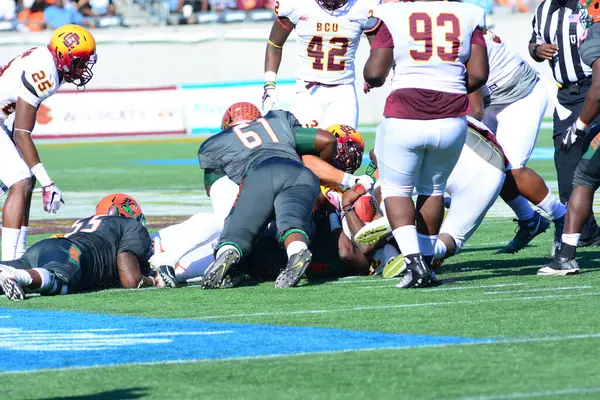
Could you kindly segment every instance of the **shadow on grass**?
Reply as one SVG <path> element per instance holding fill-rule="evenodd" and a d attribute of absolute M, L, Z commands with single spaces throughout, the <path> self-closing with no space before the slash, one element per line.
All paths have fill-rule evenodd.
<path fill-rule="evenodd" d="M 121 400 L 138 399 L 146 397 L 149 397 L 148 388 L 136 387 L 138 388 L 132 388 L 112 390 L 94 394 L 74 396 L 44 398 L 43 400 L 108 400 L 117 399 Z"/>

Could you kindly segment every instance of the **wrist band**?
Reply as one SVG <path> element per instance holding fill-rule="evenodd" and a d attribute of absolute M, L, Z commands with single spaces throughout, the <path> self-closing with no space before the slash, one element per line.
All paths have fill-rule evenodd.
<path fill-rule="evenodd" d="M 264 79 L 265 83 L 269 83 L 272 82 L 274 86 L 277 79 L 277 73 L 273 71 L 266 71 L 264 74 Z"/>
<path fill-rule="evenodd" d="M 575 124 L 577 129 L 582 130 L 583 130 L 589 125 L 585 123 L 579 118 L 578 117 Z"/>
<path fill-rule="evenodd" d="M 31 171 L 36 178 L 40 183 L 42 187 L 48 186 L 53 184 L 53 183 L 44 167 L 42 164 L 43 163 L 39 163 L 37 164 L 31 168 Z"/>
<path fill-rule="evenodd" d="M 340 183 L 342 185 L 347 187 L 351 186 L 352 180 L 356 178 L 352 175 L 347 173 L 344 173 L 342 180 Z"/>

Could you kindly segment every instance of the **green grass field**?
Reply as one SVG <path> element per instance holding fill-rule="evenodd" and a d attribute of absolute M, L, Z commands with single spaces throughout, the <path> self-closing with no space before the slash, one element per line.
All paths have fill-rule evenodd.
<path fill-rule="evenodd" d="M 346 278 L 333 282 L 305 282 L 293 290 L 276 290 L 271 283 L 219 291 L 201 291 L 197 286 L 173 290 L 119 290 L 59 297 L 33 298 L 16 305 L 0 298 L 0 399 L 196 399 L 281 398 L 500 399 L 600 399 L 600 318 L 600 276 L 597 250 L 583 249 L 580 253 L 581 275 L 556 278 L 535 276 L 536 269 L 548 261 L 552 237 L 551 229 L 534 241 L 532 246 L 515 255 L 496 254 L 513 236 L 515 225 L 510 219 L 487 218 L 462 253 L 444 263 L 440 287 L 418 290 L 395 290 L 395 281 L 369 277 Z M 150 361 L 42 370 L 47 352 L 17 349 L 11 344 L 16 341 L 10 318 L 1 318 L 15 308 L 174 319 L 181 323 L 218 323 L 230 328 L 231 323 L 323 328 L 426 336 L 469 338 L 467 342 L 436 344 L 429 339 L 375 349 L 368 343 L 350 350 L 324 350 L 296 331 L 277 339 L 300 350 L 285 355 L 276 352 L 252 356 L 236 356 L 249 348 L 258 349 L 271 338 L 257 333 L 242 349 L 233 337 L 210 341 L 199 335 L 191 344 L 201 350 L 218 342 L 221 358 L 200 357 L 183 359 L 176 354 L 168 362 L 152 361 L 152 355 L 173 353 L 176 341 L 144 347 Z M 199 190 L 203 179 L 197 165 L 128 165 L 129 160 L 182 159 L 194 158 L 199 141 L 177 143 L 44 145 L 39 150 L 48 170 L 64 191 L 96 191 L 172 189 Z M 552 161 L 532 161 L 530 165 L 551 182 L 555 180 Z M 550 132 L 543 130 L 537 146 L 551 147 Z M 14 374 L 12 366 L 30 364 L 41 367 Z M 133 351 L 131 346 L 119 350 L 125 363 Z M 68 365 L 79 366 L 77 358 L 84 359 L 89 354 L 82 350 Z M 68 330 L 69 319 L 57 322 Z M 30 243 L 47 236 L 33 235 Z M 45 319 L 36 327 L 43 333 Z M 365 134 L 368 144 L 374 138 Z"/>

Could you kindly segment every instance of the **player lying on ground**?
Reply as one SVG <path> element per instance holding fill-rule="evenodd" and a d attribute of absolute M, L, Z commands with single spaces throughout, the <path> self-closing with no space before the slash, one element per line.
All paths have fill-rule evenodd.
<path fill-rule="evenodd" d="M 583 227 L 592 212 L 594 193 L 600 186 L 600 154 L 598 150 L 600 146 L 600 124 L 588 129 L 586 121 L 593 121 L 600 113 L 600 65 L 597 61 L 600 57 L 600 12 L 596 1 L 587 1 L 588 22 L 589 26 L 580 39 L 580 53 L 583 61 L 592 68 L 592 83 L 585 100 L 581 113 L 578 118 L 565 134 L 562 144 L 561 151 L 568 152 L 575 141 L 594 136 L 589 144 L 584 143 L 584 149 L 587 148 L 574 173 L 573 190 L 569 199 L 564 231 L 561 238 L 560 249 L 551 262 L 538 271 L 538 275 L 569 275 L 578 273 L 580 268 L 575 258 L 577 248 Z"/>
<path fill-rule="evenodd" d="M 482 222 L 487 212 L 497 199 L 504 182 L 507 162 L 501 147 L 496 143 L 493 134 L 480 122 L 468 116 L 469 126 L 467 136 L 458 161 L 448 179 L 446 190 L 451 199 L 449 210 L 441 226 L 439 236 L 434 246 L 434 261 L 439 266 L 439 261 L 451 257 L 460 251 Z M 380 240 L 391 232 L 391 228 L 387 218 L 381 218 L 363 227 L 356 235 L 354 239 L 357 243 L 372 244 Z M 384 272 L 384 277 L 399 276 L 405 269 L 405 263 L 397 263 L 395 259 Z M 376 163 L 374 154 L 371 159 Z"/>
<path fill-rule="evenodd" d="M 73 225 L 70 232 L 61 237 L 42 240 L 29 248 L 21 258 L 11 261 L 3 261 L 0 265 L 0 285 L 8 299 L 15 301 L 23 300 L 26 292 L 48 296 L 69 294 L 113 288 L 136 288 L 156 286 L 160 287 L 164 286 L 161 278 L 147 276 L 150 271 L 147 265 L 151 247 L 150 237 L 145 227 L 145 218 L 140 206 L 129 196 L 117 194 L 105 197 L 97 206 L 97 212 L 105 215 L 96 215 L 76 221 Z"/>
<path fill-rule="evenodd" d="M 538 134 L 547 106 L 548 99 L 546 90 L 537 72 L 515 52 L 510 50 L 498 35 L 486 29 L 484 34 L 489 62 L 489 77 L 484 87 L 469 95 L 471 102 L 471 116 L 480 120 L 493 132 L 508 158 L 509 164 L 505 184 L 499 196 L 511 207 L 517 216 L 518 228 L 516 235 L 505 248 L 506 253 L 516 253 L 527 245 L 533 238 L 547 230 L 551 222 L 534 211 L 529 202 L 535 204 L 550 216 L 555 226 L 553 251 L 559 245 L 564 223 L 566 208 L 555 195 L 550 192 L 543 179 L 526 165 L 534 149 Z"/>
<path fill-rule="evenodd" d="M 92 77 L 91 70 L 96 61 L 96 47 L 94 37 L 85 29 L 76 25 L 66 25 L 55 30 L 47 47 L 35 47 L 17 56 L 0 69 L 0 180 L 10 190 L 2 211 L 2 260 L 12 260 L 21 256 L 25 251 L 32 192 L 35 182 L 39 181 L 42 187 L 44 211 L 56 213 L 60 207 L 62 200 L 62 193 L 50 178 L 41 161 L 31 135 L 35 125 L 38 108 L 43 101 L 54 94 L 64 82 L 71 82 L 82 90 Z M 11 128 L 6 120 L 14 113 L 14 122 Z"/>
<path fill-rule="evenodd" d="M 277 0 L 274 9 L 278 17 L 272 27 L 265 54 L 265 80 L 263 102 L 263 113 L 280 108 L 276 94 L 276 79 L 282 56 L 283 47 L 293 29 L 296 33 L 297 55 L 297 73 L 296 94 L 292 103 L 290 110 L 303 125 L 310 127 L 326 127 L 338 122 L 356 128 L 358 121 L 358 104 L 355 86 L 355 56 L 362 34 L 365 33 L 369 39 L 379 24 L 379 19 L 372 17 L 372 10 L 377 4 L 378 0 Z"/>

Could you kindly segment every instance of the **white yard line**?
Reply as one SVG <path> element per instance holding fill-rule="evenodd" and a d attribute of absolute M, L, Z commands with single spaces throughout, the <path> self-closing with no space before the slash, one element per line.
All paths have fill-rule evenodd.
<path fill-rule="evenodd" d="M 423 293 L 442 291 L 465 290 L 473 289 L 490 288 L 495 288 L 508 287 L 521 286 L 526 284 L 524 283 L 515 283 L 511 284 L 501 284 L 489 285 L 467 286 L 458 286 L 438 288 L 428 289 L 422 290 Z M 398 281 L 397 279 L 393 284 L 386 285 L 368 286 L 359 286 L 358 288 L 370 289 L 375 288 L 393 288 Z M 510 292 L 502 292 L 505 293 L 512 293 Z"/>
<path fill-rule="evenodd" d="M 517 399 L 543 397 L 554 397 L 566 395 L 589 394 L 600 393 L 600 387 L 591 387 L 587 388 L 573 388 L 554 390 L 531 392 L 516 392 L 504 394 L 490 395 L 485 395 L 470 397 L 464 397 L 458 398 L 455 400 L 504 400 Z"/>
<path fill-rule="evenodd" d="M 497 302 L 546 300 L 555 299 L 569 299 L 578 297 L 595 296 L 600 296 L 600 292 L 594 292 L 592 293 L 587 293 L 568 295 L 523 296 L 523 297 L 487 299 L 446 301 L 406 304 L 400 304 L 373 306 L 365 306 L 346 308 L 290 311 L 253 313 L 221 315 L 210 315 L 194 318 L 197 320 L 213 320 L 234 318 L 272 316 L 300 315 L 321 314 L 361 311 L 396 309 L 422 307 L 449 306 L 470 304 L 493 303 Z"/>
<path fill-rule="evenodd" d="M 593 287 L 589 285 L 584 286 L 573 286 L 561 287 L 547 288 L 529 289 L 525 290 L 507 291 L 494 291 L 484 292 L 488 295 L 497 294 L 507 294 L 526 293 L 544 291 L 562 291 L 567 290 L 590 289 Z"/>
<path fill-rule="evenodd" d="M 366 348 L 345 350 L 323 351 L 301 353 L 283 354 L 275 354 L 256 356 L 235 357 L 219 359 L 202 358 L 200 359 L 188 359 L 130 363 L 98 365 L 41 369 L 37 370 L 17 371 L 0 371 L 0 376 L 4 375 L 25 374 L 58 371 L 80 370 L 110 368 L 119 367 L 144 366 L 151 366 L 181 364 L 191 364 L 221 362 L 264 360 L 317 355 L 331 355 L 347 353 L 357 353 L 379 351 L 398 351 L 419 348 L 443 348 L 453 346 L 499 345 L 508 344 L 528 343 L 558 341 L 580 340 L 587 339 L 596 339 L 600 338 L 600 333 L 592 334 L 566 335 L 550 337 L 512 338 L 496 340 L 492 339 L 475 342 L 424 345 L 372 348 Z M 467 398 L 461 400 L 482 399 L 479 397 Z M 492 397 L 483 399 L 487 400 L 504 399 Z"/>

